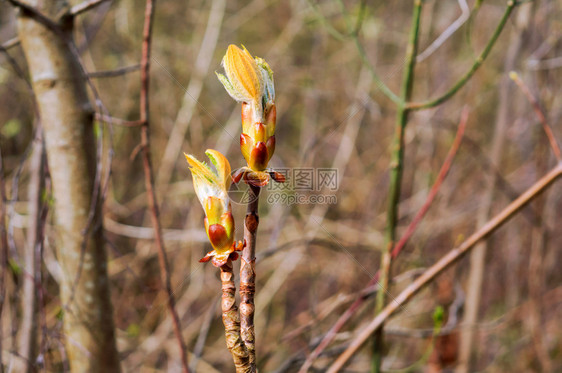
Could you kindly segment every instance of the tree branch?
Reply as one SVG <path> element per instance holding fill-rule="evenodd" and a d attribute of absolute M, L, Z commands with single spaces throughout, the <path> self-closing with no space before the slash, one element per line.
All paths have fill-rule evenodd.
<path fill-rule="evenodd" d="M 89 0 L 73 6 L 70 10 L 70 14 L 74 16 L 75 16 L 88 11 L 97 6 L 105 2 L 111 0 Z"/>
<path fill-rule="evenodd" d="M 142 124 L 141 131 L 141 141 L 143 160 L 143 166 L 145 177 L 145 185 L 147 192 L 150 214 L 155 236 L 155 243 L 157 248 L 162 285 L 167 293 L 167 306 L 172 318 L 175 333 L 180 350 L 182 369 L 184 373 L 188 373 L 189 369 L 187 361 L 187 350 L 181 334 L 181 327 L 179 317 L 175 308 L 175 297 L 172 289 L 168 263 L 162 235 L 162 230 L 159 218 L 159 210 L 154 185 L 153 170 L 151 160 L 149 136 L 149 90 L 150 68 L 150 53 L 155 0 L 147 0 L 146 2 L 142 49 L 141 68 L 140 120 Z"/>
<path fill-rule="evenodd" d="M 533 95 L 528 87 L 522 80 L 516 72 L 512 71 L 509 75 L 511 79 L 515 82 L 522 91 L 532 106 L 541 124 L 548 139 L 553 152 L 559 162 L 562 162 L 562 154 L 559 146 L 557 142 L 540 105 L 537 99 Z"/>
<path fill-rule="evenodd" d="M 377 293 L 375 313 L 379 313 L 383 308 L 386 300 L 391 272 L 391 252 L 395 243 L 397 222 L 399 213 L 398 208 L 400 196 L 404 163 L 405 144 L 404 137 L 410 111 L 404 104 L 399 104 L 397 113 L 390 165 L 390 177 L 385 234 L 385 248 L 381 260 L 379 285 L 381 290 Z M 400 102 L 408 102 L 412 94 L 418 44 L 422 4 L 422 0 L 414 0 L 411 30 L 405 57 L 406 65 L 403 75 Z M 382 362 L 383 336 L 382 328 L 374 335 L 372 366 L 372 372 L 380 372 Z"/>
<path fill-rule="evenodd" d="M 8 247 L 6 223 L 6 196 L 4 175 L 3 160 L 0 148 L 0 271 L 1 269 L 0 278 L 0 371 L 3 371 L 2 354 L 3 349 L 2 342 L 4 340 L 3 329 L 3 324 L 2 320 L 3 308 L 6 292 L 6 280 L 8 276 L 7 270 L 8 256 Z"/>
<path fill-rule="evenodd" d="M 222 318 L 225 330 L 225 335 L 227 347 L 231 353 L 235 367 L 237 373 L 250 373 L 255 371 L 255 365 L 252 367 L 247 347 L 241 337 L 240 330 L 240 326 L 241 322 L 235 297 L 236 290 L 236 286 L 234 282 L 234 274 L 232 270 L 232 263 L 229 259 L 228 263 L 220 267 L 220 274 L 222 286 L 222 299 L 221 303 L 222 313 Z"/>
<path fill-rule="evenodd" d="M 395 246 L 391 253 L 392 259 L 396 258 L 414 233 L 417 227 L 429 209 L 443 182 L 448 173 L 454 158 L 460 146 L 468 118 L 468 109 L 464 108 L 454 141 L 446 157 L 435 181 L 423 205 L 407 228 L 405 233 Z M 324 336 L 321 341 L 313 351 L 306 359 L 298 373 L 305 373 L 310 367 L 314 361 L 333 340 L 339 331 L 355 313 L 365 301 L 368 297 L 366 291 L 370 289 L 377 284 L 381 271 L 377 271 L 362 292 L 348 308 L 338 319 L 330 329 Z"/>
<path fill-rule="evenodd" d="M 437 98 L 422 102 L 412 102 L 407 104 L 406 107 L 411 110 L 418 110 L 430 108 L 437 106 L 448 100 L 466 84 L 483 63 L 492 49 L 500 35 L 511 13 L 517 4 L 515 0 L 510 0 L 504 13 L 492 36 L 482 52 L 475 61 L 467 73 L 463 76 L 445 93 Z"/>
<path fill-rule="evenodd" d="M 93 72 L 89 72 L 87 75 L 91 78 L 102 78 L 115 77 L 127 74 L 128 73 L 140 70 L 140 64 L 134 64 L 136 65 L 127 66 L 111 70 L 97 71 Z"/>
<path fill-rule="evenodd" d="M 357 351 L 374 332 L 379 329 L 387 319 L 398 311 L 403 309 L 403 305 L 405 304 L 431 281 L 445 270 L 455 263 L 474 247 L 478 242 L 486 238 L 499 228 L 530 202 L 545 190 L 562 175 L 562 163 L 558 163 L 558 165 L 538 181 L 480 229 L 472 235 L 458 247 L 453 249 L 430 268 L 405 289 L 376 316 L 356 337 L 348 348 L 338 358 L 326 372 L 333 373 L 340 371 L 345 364 Z"/>
<path fill-rule="evenodd" d="M 258 208 L 260 188 L 248 184 L 250 201 L 249 199 L 244 225 L 244 238 L 245 244 L 241 258 L 240 279 L 240 313 L 241 327 L 240 331 L 242 340 L 248 350 L 251 372 L 256 372 L 255 340 L 254 319 L 255 304 L 254 306 L 255 286 L 255 280 L 256 276 L 255 271 L 255 257 L 257 230 L 259 223 Z"/>

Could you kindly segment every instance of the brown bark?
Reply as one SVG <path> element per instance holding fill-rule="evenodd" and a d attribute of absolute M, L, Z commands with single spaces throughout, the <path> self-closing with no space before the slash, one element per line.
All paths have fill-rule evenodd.
<path fill-rule="evenodd" d="M 145 17 L 143 31 L 143 37 L 141 63 L 141 89 L 140 102 L 141 138 L 142 153 L 144 174 L 151 220 L 154 230 L 155 242 L 158 252 L 158 258 L 162 285 L 167 294 L 167 306 L 173 321 L 174 330 L 180 351 L 180 357 L 183 373 L 189 373 L 187 357 L 187 349 L 181 334 L 181 326 L 179 316 L 176 310 L 176 302 L 174 293 L 172 289 L 169 266 L 163 239 L 162 234 L 162 230 L 159 218 L 159 209 L 154 185 L 153 170 L 151 159 L 150 143 L 149 104 L 150 62 L 152 31 L 155 8 L 155 0 L 147 0 L 145 8 Z"/>
<path fill-rule="evenodd" d="M 252 372 L 256 372 L 255 336 L 254 321 L 255 303 L 254 305 L 255 287 L 255 256 L 257 229 L 259 224 L 258 207 L 260 188 L 249 185 L 250 200 L 248 204 L 244 227 L 244 235 L 245 245 L 241 259 L 240 278 L 240 320 L 241 324 L 240 331 L 242 340 L 247 348 Z"/>
<path fill-rule="evenodd" d="M 54 21 L 54 27 L 47 25 L 35 14 L 27 10 L 21 10 L 18 22 L 18 32 L 27 61 L 43 127 L 47 159 L 50 171 L 54 198 L 56 245 L 57 258 L 63 270 L 63 278 L 60 284 L 61 303 L 64 311 L 63 323 L 66 347 L 70 366 L 73 372 L 120 372 L 119 361 L 116 347 L 107 272 L 106 254 L 103 240 L 101 214 L 101 202 L 95 186 L 96 160 L 96 147 L 93 123 L 93 111 L 88 100 L 84 75 L 76 55 L 72 50 L 72 19 L 68 17 L 55 18 L 69 8 L 65 1 L 34 1 L 27 3 Z"/>
<path fill-rule="evenodd" d="M 228 263 L 220 267 L 221 272 L 222 294 L 221 309 L 222 307 L 222 318 L 225 330 L 225 335 L 227 347 L 231 353 L 237 373 L 252 373 L 252 368 L 247 349 L 242 340 L 240 334 L 240 318 L 236 304 L 235 294 L 236 292 L 236 286 L 234 282 L 234 274 L 232 270 L 232 264 L 229 259 Z"/>

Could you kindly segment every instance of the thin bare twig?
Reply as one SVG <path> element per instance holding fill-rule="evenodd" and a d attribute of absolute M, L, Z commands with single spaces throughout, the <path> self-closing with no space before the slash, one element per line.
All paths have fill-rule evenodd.
<path fill-rule="evenodd" d="M 110 123 L 114 124 L 127 127 L 139 127 L 143 125 L 143 122 L 139 120 L 131 121 L 118 118 L 112 117 L 108 115 L 96 112 L 95 115 L 95 119 L 101 121 L 108 122 L 112 122 Z"/>
<path fill-rule="evenodd" d="M 154 185 L 153 170 L 151 162 L 149 135 L 149 103 L 150 53 L 155 0 L 147 0 L 146 2 L 142 49 L 141 68 L 140 119 L 142 123 L 141 132 L 141 140 L 143 160 L 143 164 L 150 214 L 155 235 L 155 242 L 158 252 L 158 256 L 161 275 L 161 280 L 167 294 L 167 302 L 168 308 L 173 320 L 174 330 L 180 350 L 182 369 L 184 373 L 188 373 L 189 369 L 187 359 L 187 350 L 181 334 L 181 327 L 179 317 L 175 308 L 175 297 L 172 289 L 168 263 L 166 255 L 159 216 L 159 210 Z"/>
<path fill-rule="evenodd" d="M 50 30 L 62 37 L 63 41 L 67 39 L 60 29 L 56 22 L 48 16 L 44 14 L 38 9 L 35 7 L 18 0 L 9 0 L 7 1 L 16 7 L 19 7 L 22 11 L 27 12 L 32 15 L 35 20 L 42 24 Z"/>
<path fill-rule="evenodd" d="M 417 213 L 401 238 L 392 250 L 392 259 L 396 258 L 415 231 L 417 227 L 427 212 L 439 190 L 452 164 L 452 162 L 461 144 L 468 119 L 469 112 L 468 107 L 465 106 L 461 114 L 461 118 L 456 135 L 456 136 L 436 179 L 430 190 L 426 200 L 423 205 Z"/>
<path fill-rule="evenodd" d="M 220 274 L 222 286 L 222 299 L 221 304 L 222 314 L 222 318 L 225 330 L 225 335 L 227 347 L 231 353 L 235 367 L 237 373 L 249 373 L 254 372 L 246 346 L 240 335 L 240 317 L 236 303 L 235 295 L 236 291 L 236 286 L 234 282 L 234 274 L 232 270 L 232 262 L 229 260 L 226 264 L 220 267 Z"/>
<path fill-rule="evenodd" d="M 75 16 L 88 11 L 97 6 L 105 2 L 111 0 L 88 0 L 73 6 L 70 10 L 70 14 L 74 16 Z"/>
<path fill-rule="evenodd" d="M 3 372 L 2 355 L 3 348 L 2 345 L 3 337 L 2 318 L 4 301 L 6 293 L 6 279 L 8 275 L 7 271 L 8 253 L 8 248 L 6 224 L 6 198 L 4 174 L 3 161 L 0 150 L 0 267 L 1 271 L 0 276 L 0 372 Z"/>
<path fill-rule="evenodd" d="M 519 3 L 513 0 L 510 0 L 507 4 L 505 11 L 495 30 L 484 49 L 476 59 L 471 67 L 447 92 L 436 98 L 421 102 L 411 102 L 407 103 L 407 108 L 413 110 L 419 110 L 431 108 L 439 105 L 451 98 L 456 93 L 466 84 L 478 69 L 479 69 L 486 59 L 500 35 L 510 16 L 513 10 Z"/>
<path fill-rule="evenodd" d="M 251 373 L 256 371 L 255 341 L 254 318 L 255 307 L 254 303 L 256 274 L 255 273 L 255 255 L 257 231 L 259 223 L 258 208 L 260 188 L 248 184 L 249 190 L 249 199 L 244 225 L 244 238 L 245 244 L 241 258 L 240 279 L 240 315 L 241 325 L 240 332 L 242 340 L 248 351 Z"/>
<path fill-rule="evenodd" d="M 467 0 L 458 0 L 459 6 L 461 10 L 461 14 L 449 27 L 426 48 L 422 53 L 418 54 L 416 58 L 416 62 L 419 63 L 426 59 L 438 49 L 440 48 L 442 44 L 454 34 L 470 17 L 470 10 L 466 1 Z"/>
<path fill-rule="evenodd" d="M 137 240 L 152 240 L 156 237 L 153 228 L 136 226 L 119 223 L 106 216 L 104 219 L 104 226 L 105 230 L 117 235 L 134 238 Z M 162 229 L 163 241 L 178 241 L 182 242 L 189 241 L 203 243 L 209 242 L 204 229 L 188 229 L 184 230 L 178 229 Z"/>
<path fill-rule="evenodd" d="M 391 277 L 392 259 L 391 252 L 396 241 L 396 233 L 399 215 L 399 206 L 404 166 L 405 142 L 405 133 L 411 111 L 402 104 L 398 106 L 392 145 L 392 151 L 390 163 L 390 175 L 386 217 L 385 238 L 385 248 L 382 254 L 380 268 L 380 279 L 379 283 L 381 291 L 376 294 L 375 314 L 382 310 L 385 304 L 388 291 L 388 285 Z M 417 50 L 419 42 L 419 33 L 421 20 L 422 0 L 414 0 L 411 29 L 405 57 L 405 68 L 403 72 L 401 92 L 400 97 L 403 103 L 410 101 L 413 91 Z M 371 372 L 376 373 L 381 372 L 381 368 L 383 356 L 383 328 L 381 327 L 373 337 L 373 351 Z"/>
<path fill-rule="evenodd" d="M 391 258 L 395 259 L 408 241 L 427 212 L 439 190 L 450 168 L 461 143 L 468 118 L 468 110 L 466 106 L 461 115 L 461 120 L 459 124 L 455 138 L 435 181 L 423 205 L 407 228 L 404 234 L 394 247 L 391 253 Z M 377 271 L 363 291 L 340 317 L 325 335 L 318 345 L 305 361 L 299 372 L 303 373 L 308 370 L 314 361 L 333 340 L 340 330 L 360 307 L 369 296 L 370 292 L 364 292 L 377 284 L 381 271 Z"/>
<path fill-rule="evenodd" d="M 527 65 L 528 68 L 532 70 L 543 70 L 554 69 L 562 67 L 562 56 L 558 56 L 560 57 L 556 57 L 548 59 L 541 60 L 537 59 L 532 59 L 528 60 Z"/>
<path fill-rule="evenodd" d="M 450 251 L 405 289 L 391 302 L 359 333 L 346 350 L 332 365 L 327 372 L 332 373 L 338 372 L 372 334 L 391 316 L 398 311 L 415 295 L 438 275 L 455 263 L 474 247 L 477 243 L 486 238 L 494 232 L 511 218 L 520 210 L 545 190 L 562 175 L 562 163 L 558 163 L 557 166 L 539 180 L 482 227 L 459 246 Z"/>
<path fill-rule="evenodd" d="M 341 41 L 345 41 L 348 36 L 352 39 L 363 62 L 369 71 L 375 83 L 382 93 L 388 97 L 393 102 L 397 105 L 401 105 L 404 104 L 400 97 L 395 94 L 382 80 L 369 60 L 366 51 L 359 38 L 359 32 L 364 17 L 365 5 L 364 1 L 361 2 L 360 7 L 360 12 L 355 25 L 352 25 L 345 11 L 345 6 L 340 2 L 341 11 L 345 16 L 344 18 L 348 28 L 349 35 L 340 32 L 334 28 L 324 14 L 320 11 L 318 7 L 312 0 L 308 0 L 309 5 L 319 18 L 319 20 L 330 34 L 338 40 Z"/>
<path fill-rule="evenodd" d="M 216 309 L 219 302 L 221 298 L 217 297 L 213 301 L 209 307 L 201 325 L 201 326 L 197 340 L 193 349 L 193 355 L 190 361 L 190 370 L 196 372 L 197 364 L 201 356 L 202 356 L 205 345 L 215 314 Z"/>
<path fill-rule="evenodd" d="M 562 160 L 562 154 L 559 146 L 544 114 L 540 104 L 531 92 L 527 85 L 525 84 L 516 72 L 513 71 L 509 73 L 510 78 L 514 81 L 523 92 L 528 100 L 531 104 L 542 126 L 549 141 L 551 147 L 558 161 L 561 162 Z"/>
<path fill-rule="evenodd" d="M 165 188 L 171 179 L 183 143 L 189 126 L 199 100 L 204 84 L 204 80 L 210 67 L 220 32 L 226 4 L 226 0 L 213 0 L 211 6 L 205 31 L 198 54 L 195 61 L 191 78 L 183 96 L 181 106 L 175 118 L 173 127 L 164 150 L 160 166 L 156 176 L 156 183 L 161 188 Z"/>
<path fill-rule="evenodd" d="M 100 71 L 90 72 L 87 74 L 89 78 L 102 78 L 115 77 L 123 75 L 140 70 L 140 64 L 134 64 L 136 65 L 127 66 L 111 70 L 106 70 Z"/>
<path fill-rule="evenodd" d="M 478 322 L 478 318 L 486 264 L 486 253 L 488 249 L 488 242 L 483 242 L 474 248 L 470 255 L 470 264 L 467 282 L 467 299 L 463 317 L 463 324 L 473 326 Z M 489 157 L 491 164 L 500 170 L 503 151 L 508 129 L 511 122 L 510 115 L 513 110 L 512 105 L 513 101 L 509 81 L 503 78 L 498 89 L 498 97 L 499 101 Z M 504 71 L 511 71 L 522 51 L 525 26 L 520 18 L 515 19 L 517 27 L 511 30 L 508 46 L 504 63 Z M 456 373 L 467 373 L 471 370 L 470 366 L 475 344 L 473 328 L 466 328 L 461 332 L 459 351 L 459 363 L 456 369 Z M 491 217 L 494 195 L 498 178 L 495 172 L 486 180 L 486 189 L 477 212 L 477 228 L 483 226 Z M 520 14 L 529 13 L 531 4 L 528 4 L 520 9 Z M 522 17 L 528 22 L 531 17 Z"/>
<path fill-rule="evenodd" d="M 4 53 L 7 59 L 9 64 L 10 64 L 17 75 L 25 82 L 28 89 L 32 94 L 33 92 L 32 87 L 23 70 L 19 65 L 15 59 L 8 53 L 8 48 L 10 48 L 3 45 L 1 46 L 0 47 L 0 51 Z M 34 107 L 36 110 L 36 104 L 34 101 Z"/>
<path fill-rule="evenodd" d="M 38 127 L 33 143 L 33 150 L 30 167 L 31 174 L 28 189 L 28 212 L 29 220 L 27 234 L 27 241 L 24 247 L 24 271 L 21 302 L 22 318 L 19 328 L 18 353 L 23 358 L 15 360 L 14 371 L 31 372 L 35 371 L 34 363 L 36 359 L 37 345 L 37 296 L 39 284 L 39 274 L 40 263 L 37 258 L 42 246 L 42 204 L 42 195 L 44 183 L 44 171 L 45 155 L 43 147 L 42 129 Z"/>
<path fill-rule="evenodd" d="M 8 218 L 7 229 L 7 234 L 8 246 L 11 251 L 15 253 L 17 250 L 14 238 L 14 220 L 15 210 L 14 206 L 16 201 L 18 200 L 19 190 L 19 184 L 23 171 L 24 166 L 26 161 L 29 157 L 32 152 L 33 148 L 33 143 L 32 141 L 26 149 L 20 162 L 12 178 L 11 189 L 11 197 L 7 203 L 7 214 Z"/>
<path fill-rule="evenodd" d="M 549 354 L 549 349 L 544 336 L 544 328 L 545 314 L 544 303 L 540 297 L 545 291 L 546 280 L 545 261 L 545 255 L 547 251 L 548 243 L 548 237 L 547 230 L 543 224 L 535 224 L 530 227 L 531 235 L 530 249 L 528 256 L 528 274 L 527 278 L 529 302 L 529 311 L 524 323 L 531 337 L 534 352 L 539 364 L 541 372 L 549 373 L 553 371 L 553 366 Z M 540 175 L 547 171 L 549 162 L 548 151 L 544 145 L 544 137 L 537 145 L 538 150 L 535 154 L 535 158 L 536 170 Z M 536 199 L 534 204 L 543 221 L 555 217 L 547 212 L 547 209 L 551 208 L 557 204 L 548 202 L 547 192 Z"/>
<path fill-rule="evenodd" d="M 8 40 L 1 45 L 1 48 L 5 50 L 8 50 L 16 46 L 20 45 L 20 41 L 18 37 L 14 37 L 14 38 Z"/>

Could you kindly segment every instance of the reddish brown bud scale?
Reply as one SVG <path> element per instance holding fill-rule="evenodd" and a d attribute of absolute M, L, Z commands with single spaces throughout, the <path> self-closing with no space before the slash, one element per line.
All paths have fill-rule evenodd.
<path fill-rule="evenodd" d="M 267 166 L 268 161 L 269 157 L 268 154 L 268 150 L 265 143 L 260 141 L 261 142 L 256 143 L 251 151 L 250 156 L 250 166 L 253 170 L 260 171 L 264 171 Z"/>
<path fill-rule="evenodd" d="M 229 238 L 225 228 L 222 225 L 218 224 L 213 224 L 209 226 L 208 233 L 209 240 L 210 240 L 213 247 L 223 247 L 227 242 Z"/>
<path fill-rule="evenodd" d="M 269 171 L 270 176 L 274 179 L 273 180 L 279 183 L 283 183 L 287 180 L 286 179 L 284 175 L 280 173 L 275 171 L 271 171 L 270 173 Z"/>
<path fill-rule="evenodd" d="M 266 173 L 262 172 L 255 172 L 251 171 L 253 172 L 248 172 L 244 174 L 244 179 L 247 184 L 257 187 L 262 187 L 267 185 L 269 181 L 268 175 Z"/>
<path fill-rule="evenodd" d="M 244 168 L 243 168 L 236 170 L 232 175 L 232 180 L 234 184 L 237 184 L 241 179 L 244 175 L 246 171 Z"/>
<path fill-rule="evenodd" d="M 274 153 L 275 149 L 275 136 L 273 135 L 268 139 L 266 143 L 266 147 L 268 152 L 268 157 L 267 162 L 268 164 L 271 158 Z"/>

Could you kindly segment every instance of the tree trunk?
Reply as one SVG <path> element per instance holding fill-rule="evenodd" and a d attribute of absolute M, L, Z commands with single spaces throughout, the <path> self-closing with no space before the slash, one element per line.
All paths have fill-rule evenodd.
<path fill-rule="evenodd" d="M 56 20 L 58 32 L 46 26 L 31 12 L 22 10 L 18 20 L 18 32 L 27 61 L 43 127 L 47 158 L 52 181 L 55 215 L 56 249 L 57 258 L 63 270 L 63 277 L 60 284 L 61 303 L 64 313 L 64 329 L 66 349 L 72 372 L 120 372 L 119 361 L 116 347 L 101 221 L 101 202 L 95 186 L 96 160 L 96 146 L 93 123 L 93 111 L 88 100 L 85 81 L 76 56 L 71 50 L 73 22 L 67 17 Z M 52 20 L 69 5 L 64 1 L 58 0 L 44 1 L 35 0 L 27 2 Z M 92 202 L 96 203 L 91 217 Z"/>

